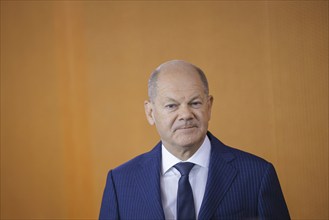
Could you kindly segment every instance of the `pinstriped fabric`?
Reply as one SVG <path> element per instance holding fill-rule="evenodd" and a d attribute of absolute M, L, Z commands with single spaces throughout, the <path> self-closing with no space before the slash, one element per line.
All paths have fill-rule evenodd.
<path fill-rule="evenodd" d="M 274 167 L 269 163 L 258 157 L 224 145 L 210 133 L 208 133 L 212 148 L 211 153 L 208 178 L 205 193 L 199 214 L 199 219 L 218 219 L 222 220 L 245 219 L 276 219 L 283 220 L 290 219 L 289 214 Z M 153 150 L 134 159 L 113 170 L 109 173 L 104 193 L 100 215 L 100 219 L 164 219 L 164 214 L 162 209 L 160 185 L 161 153 L 161 142 Z"/>
<path fill-rule="evenodd" d="M 271 164 L 268 168 L 261 184 L 259 195 L 259 200 L 261 205 L 259 205 L 259 209 L 260 215 L 265 217 L 267 219 L 276 219 L 271 216 L 275 216 L 280 219 L 284 219 L 285 217 L 289 215 L 288 210 L 282 210 L 281 212 L 277 213 L 275 211 L 280 209 L 280 204 L 285 203 L 284 198 L 281 191 L 279 183 L 277 180 L 277 175 L 272 165 Z M 276 201 L 275 203 L 269 201 Z"/>
<path fill-rule="evenodd" d="M 110 181 L 108 177 L 107 183 L 103 197 L 109 196 L 113 200 L 112 202 L 118 204 L 116 210 L 114 205 L 104 203 L 104 199 L 103 200 L 99 219 L 147 219 L 151 220 L 164 219 L 164 215 L 161 204 L 160 185 L 160 168 L 161 146 L 155 148 L 150 152 L 140 156 L 126 163 L 111 171 L 113 177 Z M 114 198 L 106 192 L 113 187 L 110 186 L 115 186 L 115 192 L 111 190 L 116 196 L 116 202 Z"/>
<path fill-rule="evenodd" d="M 200 211 L 199 216 L 202 219 L 279 219 L 281 220 L 290 219 L 289 213 L 282 193 L 278 179 L 273 166 L 271 164 L 260 158 L 245 152 L 225 146 L 223 147 L 212 147 L 212 151 L 211 155 L 208 181 L 203 205 L 207 203 L 208 207 L 204 206 Z M 211 135 L 209 135 L 212 146 L 223 146 L 222 143 Z M 227 187 L 225 192 L 221 191 L 215 187 L 211 187 L 214 184 L 222 185 L 217 188 L 223 188 Z M 207 202 L 212 197 L 212 203 Z"/>

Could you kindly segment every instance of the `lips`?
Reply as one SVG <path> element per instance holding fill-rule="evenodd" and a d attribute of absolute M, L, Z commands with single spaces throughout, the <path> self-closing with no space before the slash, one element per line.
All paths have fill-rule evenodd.
<path fill-rule="evenodd" d="M 175 131 L 180 130 L 187 130 L 192 128 L 196 128 L 198 126 L 194 125 L 191 125 L 187 126 L 182 126 L 175 129 Z"/>
<path fill-rule="evenodd" d="M 187 126 L 189 127 L 184 127 L 178 129 L 188 129 L 196 127 L 194 126 Z"/>

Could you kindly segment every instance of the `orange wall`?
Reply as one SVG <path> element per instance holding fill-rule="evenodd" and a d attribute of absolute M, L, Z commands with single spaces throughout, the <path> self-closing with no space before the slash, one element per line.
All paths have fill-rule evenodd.
<path fill-rule="evenodd" d="M 142 1 L 135 2 L 101 1 L 1 1 L 1 219 L 97 218 L 106 176 L 108 170 L 151 148 L 159 139 L 154 127 L 149 126 L 144 115 L 143 102 L 147 97 L 147 80 L 150 73 L 158 64 L 170 59 L 185 59 L 201 67 L 208 75 L 211 93 L 215 98 L 210 130 L 225 143 L 261 156 L 274 163 L 293 219 L 328 219 L 328 1 L 191 1 L 170 2 Z"/>

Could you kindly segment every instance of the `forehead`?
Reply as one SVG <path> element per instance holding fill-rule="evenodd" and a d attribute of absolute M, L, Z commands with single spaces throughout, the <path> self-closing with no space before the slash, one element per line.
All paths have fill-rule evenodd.
<path fill-rule="evenodd" d="M 183 97 L 195 96 L 199 95 L 204 94 L 204 87 L 200 77 L 196 70 L 193 68 L 178 68 L 176 69 L 172 69 L 161 72 L 158 77 L 157 84 L 157 94 L 162 97 L 168 97 L 166 96 L 174 97 L 185 96 Z"/>
<path fill-rule="evenodd" d="M 177 86 L 183 85 L 184 83 L 188 83 L 198 85 L 202 85 L 202 82 L 199 74 L 195 68 L 191 65 L 182 64 L 180 65 L 175 65 L 167 66 L 160 70 L 157 81 L 157 85 L 160 87 L 161 86 L 167 86 L 167 84 L 174 84 Z"/>

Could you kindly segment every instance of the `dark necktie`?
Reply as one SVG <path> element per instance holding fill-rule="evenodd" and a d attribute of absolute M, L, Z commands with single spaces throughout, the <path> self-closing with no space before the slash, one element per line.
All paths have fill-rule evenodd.
<path fill-rule="evenodd" d="M 196 219 L 195 212 L 194 202 L 192 190 L 189 180 L 189 175 L 190 171 L 194 165 L 193 163 L 187 162 L 181 162 L 183 163 L 179 163 L 174 166 L 181 174 L 178 185 L 177 202 L 177 219 L 180 220 L 192 220 Z"/>

